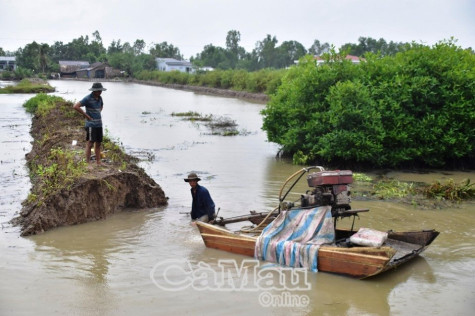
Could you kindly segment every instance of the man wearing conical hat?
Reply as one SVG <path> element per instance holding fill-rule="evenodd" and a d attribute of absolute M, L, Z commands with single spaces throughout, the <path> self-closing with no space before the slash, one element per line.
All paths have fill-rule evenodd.
<path fill-rule="evenodd" d="M 208 222 L 214 220 L 215 216 L 215 205 L 210 195 L 208 190 L 204 187 L 197 183 L 201 180 L 196 173 L 190 173 L 187 178 L 184 179 L 184 181 L 189 183 L 191 188 L 192 202 L 191 218 L 193 222 L 197 221 Z"/>
<path fill-rule="evenodd" d="M 104 104 L 101 95 L 102 91 L 106 91 L 102 84 L 98 82 L 92 84 L 92 87 L 88 90 L 93 91 L 74 105 L 74 109 L 82 115 L 86 119 L 85 123 L 86 137 L 86 160 L 89 164 L 91 157 L 91 150 L 94 143 L 95 158 L 97 165 L 101 165 L 101 145 L 103 138 L 103 132 L 101 112 Z M 83 106 L 85 110 L 82 109 Z"/>

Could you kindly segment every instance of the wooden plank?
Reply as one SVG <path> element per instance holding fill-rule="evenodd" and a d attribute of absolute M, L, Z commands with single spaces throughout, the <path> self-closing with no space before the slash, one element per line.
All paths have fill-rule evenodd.
<path fill-rule="evenodd" d="M 365 278 L 370 276 L 375 275 L 383 271 L 386 264 L 384 261 L 379 264 L 364 264 L 360 262 L 344 260 L 339 259 L 325 256 L 321 257 L 319 255 L 317 269 L 320 271 L 347 275 L 358 278 Z"/>
<path fill-rule="evenodd" d="M 389 258 L 393 256 L 396 251 L 391 247 L 384 247 L 384 246 L 379 248 L 367 247 L 355 247 L 349 248 L 339 247 L 327 246 L 323 245 L 320 249 L 321 250 L 331 252 L 355 253 L 371 255 L 389 257 Z"/>
<path fill-rule="evenodd" d="M 358 252 L 358 250 L 368 251 L 369 249 L 342 248 L 342 251 L 334 251 L 334 249 L 326 249 L 326 247 L 320 247 L 318 255 L 318 265 L 317 267 L 319 271 L 343 274 L 359 278 L 363 278 L 377 274 L 384 270 L 391 258 L 395 253 L 395 251 L 389 248 L 379 252 L 378 249 L 374 249 L 373 254 L 369 254 L 362 252 Z"/>
<path fill-rule="evenodd" d="M 229 236 L 218 235 L 202 234 L 202 237 L 207 247 L 218 249 L 229 252 L 239 254 L 246 255 L 252 257 L 254 256 L 255 239 Z"/>

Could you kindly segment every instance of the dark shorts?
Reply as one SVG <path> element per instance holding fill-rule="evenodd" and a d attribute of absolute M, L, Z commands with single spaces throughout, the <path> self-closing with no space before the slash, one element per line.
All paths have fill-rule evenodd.
<path fill-rule="evenodd" d="M 101 127 L 85 127 L 86 133 L 86 141 L 97 142 L 102 142 L 103 140 L 103 128 Z"/>

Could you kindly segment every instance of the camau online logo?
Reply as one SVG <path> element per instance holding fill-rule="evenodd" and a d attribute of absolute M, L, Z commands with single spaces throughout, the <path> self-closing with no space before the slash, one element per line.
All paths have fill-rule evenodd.
<path fill-rule="evenodd" d="M 150 278 L 159 289 L 167 291 L 181 291 L 190 288 L 197 291 L 248 291 L 261 292 L 258 297 L 260 304 L 265 307 L 306 307 L 309 303 L 308 295 L 301 295 L 291 294 L 297 291 L 308 291 L 311 287 L 307 279 L 308 270 L 304 268 L 290 268 L 278 266 L 260 266 L 259 260 L 243 260 L 240 265 L 234 260 L 218 260 L 217 265 L 213 266 L 203 262 L 193 264 L 187 260 L 171 259 L 158 262 L 150 272 Z M 281 290 L 281 294 L 272 294 Z"/>

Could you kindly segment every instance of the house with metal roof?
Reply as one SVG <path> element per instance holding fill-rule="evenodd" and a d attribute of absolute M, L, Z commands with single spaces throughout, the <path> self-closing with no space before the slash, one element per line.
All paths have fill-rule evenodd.
<path fill-rule="evenodd" d="M 12 56 L 0 56 L 0 71 L 4 71 L 4 70 L 8 71 L 12 71 L 16 70 L 17 65 L 16 64 L 16 57 Z"/>
<path fill-rule="evenodd" d="M 77 78 L 108 78 L 121 77 L 125 76 L 125 72 L 117 69 L 112 68 L 108 63 L 96 62 L 91 65 L 87 68 L 81 69 L 76 71 Z"/>
<path fill-rule="evenodd" d="M 194 70 L 191 63 L 190 62 L 185 60 L 181 61 L 171 58 L 156 58 L 156 62 L 157 68 L 160 71 L 167 71 L 165 72 L 173 71 L 177 71 L 189 73 L 194 73 Z"/>
<path fill-rule="evenodd" d="M 63 77 L 77 77 L 77 71 L 83 69 L 90 67 L 90 66 L 89 62 L 85 61 L 59 61 L 60 71 L 60 76 Z"/>

